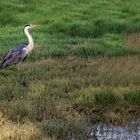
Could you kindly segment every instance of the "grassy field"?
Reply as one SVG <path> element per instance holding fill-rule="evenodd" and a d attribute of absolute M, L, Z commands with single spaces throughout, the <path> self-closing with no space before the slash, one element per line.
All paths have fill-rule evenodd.
<path fill-rule="evenodd" d="M 41 24 L 40 28 L 31 31 L 35 44 L 35 48 L 32 53 L 21 66 L 18 73 L 12 66 L 0 71 L 0 140 L 7 139 L 20 140 L 18 139 L 29 140 L 43 140 L 68 139 L 73 133 L 85 139 L 87 133 L 86 126 L 99 122 L 103 122 L 115 124 L 127 124 L 130 120 L 140 116 L 140 27 L 140 4 L 139 0 L 132 1 L 120 0 L 58 0 L 60 1 L 52 0 L 1 0 L 0 5 L 0 59 L 12 48 L 27 41 L 22 31 L 25 23 Z"/>

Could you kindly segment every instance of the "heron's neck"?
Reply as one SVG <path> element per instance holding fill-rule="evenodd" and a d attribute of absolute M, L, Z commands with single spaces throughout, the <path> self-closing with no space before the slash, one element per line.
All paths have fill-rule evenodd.
<path fill-rule="evenodd" d="M 31 49 L 35 46 L 34 45 L 33 39 L 28 30 L 28 28 L 25 28 L 24 31 L 25 34 L 28 39 L 29 43 L 28 45 L 29 49 Z"/>

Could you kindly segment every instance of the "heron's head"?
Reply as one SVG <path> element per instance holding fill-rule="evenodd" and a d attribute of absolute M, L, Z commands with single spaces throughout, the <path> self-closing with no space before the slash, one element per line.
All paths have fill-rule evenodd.
<path fill-rule="evenodd" d="M 34 28 L 39 27 L 39 25 L 27 24 L 24 26 L 24 29 L 30 29 Z"/>

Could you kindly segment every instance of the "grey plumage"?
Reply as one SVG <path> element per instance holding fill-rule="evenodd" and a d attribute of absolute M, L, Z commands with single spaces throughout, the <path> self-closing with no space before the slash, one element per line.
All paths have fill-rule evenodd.
<path fill-rule="evenodd" d="M 12 49 L 3 59 L 2 63 L 0 64 L 0 68 L 4 68 L 11 65 L 16 64 L 23 60 L 27 55 L 28 54 L 27 45 L 19 45 L 21 46 L 17 46 L 17 47 Z"/>

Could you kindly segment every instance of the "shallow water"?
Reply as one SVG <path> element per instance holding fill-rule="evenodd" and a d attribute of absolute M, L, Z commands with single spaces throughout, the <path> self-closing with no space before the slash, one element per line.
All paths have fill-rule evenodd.
<path fill-rule="evenodd" d="M 138 121 L 138 119 L 124 126 L 118 126 L 110 124 L 110 125 L 102 123 L 100 123 L 88 126 L 85 126 L 84 129 L 81 129 L 80 133 L 77 133 L 77 131 L 73 132 L 70 131 L 68 132 L 66 137 L 65 138 L 69 140 L 140 140 L 140 118 Z M 55 126 L 59 125 L 63 126 L 64 123 L 60 121 L 51 121 L 49 122 L 50 126 Z M 63 135 L 58 138 L 61 140 L 63 140 L 64 139 Z"/>
<path fill-rule="evenodd" d="M 135 121 L 131 122 L 129 125 L 123 126 L 119 126 L 103 124 L 101 123 L 90 126 L 88 126 L 88 128 L 86 129 L 88 129 L 87 133 L 86 140 L 140 140 L 140 121 Z M 77 138 L 73 136 L 74 137 L 70 139 L 72 140 L 78 140 L 78 136 Z M 83 138 L 81 136 L 81 138 L 79 140 Z"/>
<path fill-rule="evenodd" d="M 98 140 L 113 140 L 111 139 L 116 140 L 140 140 L 140 125 L 136 124 L 134 124 L 128 125 L 124 127 L 120 126 L 109 125 L 103 124 L 97 124 L 89 128 L 90 135 L 88 139 L 88 140 L 92 140 L 96 138 Z M 95 136 L 95 137 L 92 136 L 96 135 Z"/>

